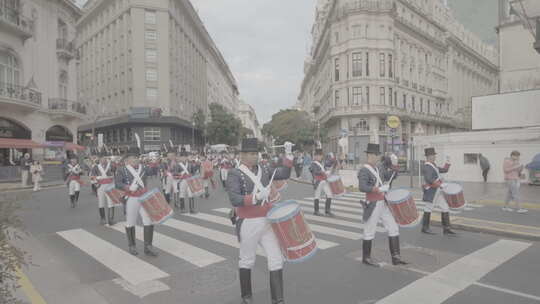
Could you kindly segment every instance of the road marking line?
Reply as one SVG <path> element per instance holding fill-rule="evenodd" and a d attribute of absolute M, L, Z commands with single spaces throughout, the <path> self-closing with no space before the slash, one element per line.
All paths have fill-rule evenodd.
<path fill-rule="evenodd" d="M 74 229 L 57 233 L 66 240 L 117 274 L 132 285 L 137 285 L 144 282 L 158 279 L 170 276 L 151 264 L 144 261 L 113 245 L 82 229 Z"/>
<path fill-rule="evenodd" d="M 358 199 L 365 199 L 365 195 L 363 196 L 351 196 L 346 194 L 341 197 L 337 198 L 336 200 L 346 201 L 351 202 L 355 202 L 357 198 Z M 485 206 L 481 204 L 471 203 L 466 203 L 466 209 L 469 208 L 480 208 Z M 414 199 L 417 205 L 423 205 L 426 203 L 420 198 L 416 198 Z M 305 199 L 314 199 L 313 197 L 309 197 Z M 469 209 L 472 210 L 474 209 Z"/>
<path fill-rule="evenodd" d="M 394 304 L 403 303 L 403 298 L 412 303 L 423 304 L 433 304 L 442 303 L 457 293 L 468 287 L 499 266 L 512 258 L 529 247 L 531 244 L 522 242 L 507 240 L 500 240 L 492 244 L 476 251 L 449 264 L 439 270 L 424 277 L 391 294 L 376 303 L 381 304 Z"/>
<path fill-rule="evenodd" d="M 231 227 L 231 223 L 229 219 L 222 217 L 216 216 L 209 214 L 202 213 L 199 213 L 195 214 L 184 214 L 187 216 L 215 223 L 222 225 Z M 317 237 L 317 244 L 319 249 L 326 249 L 337 246 L 338 244 L 336 243 L 324 240 Z M 358 236 L 357 232 L 354 237 Z M 312 230 L 314 230 L 315 231 L 316 230 L 312 228 Z M 327 227 L 322 227 L 325 228 Z M 338 232 L 333 232 L 336 233 Z M 349 237 L 350 239 L 350 234 Z"/>
<path fill-rule="evenodd" d="M 18 283 L 20 286 L 23 292 L 31 303 L 34 304 L 47 304 L 47 303 L 31 282 L 29 278 L 26 275 L 21 269 L 17 268 L 16 272 L 18 277 L 19 277 Z"/>
<path fill-rule="evenodd" d="M 112 281 L 120 286 L 125 290 L 139 297 L 139 298 L 143 298 L 151 294 L 170 290 L 169 286 L 161 282 L 156 280 L 143 282 L 138 285 L 132 285 L 128 282 L 121 278 L 117 278 Z"/>
<path fill-rule="evenodd" d="M 335 206 L 340 206 L 340 207 L 332 207 L 332 209 L 340 210 L 345 211 L 350 211 L 354 212 L 358 210 L 352 209 L 350 209 L 346 206 L 352 206 L 352 208 L 356 208 L 362 210 L 364 209 L 360 203 L 352 203 L 344 202 L 339 200 L 333 199 L 332 201 L 332 205 Z M 416 204 L 418 211 L 422 212 L 424 210 L 423 206 L 425 206 L 425 203 L 416 202 Z M 461 212 L 462 211 L 449 210 L 450 215 L 451 214 L 460 214 Z M 435 207 L 433 211 L 437 212 L 441 212 L 443 211 L 439 207 Z M 310 201 L 304 200 L 300 200 L 303 202 L 308 202 Z M 466 208 L 466 211 L 471 210 Z M 341 207 L 343 205 L 346 207 Z M 313 202 L 310 203 L 313 205 Z"/>
<path fill-rule="evenodd" d="M 226 260 L 225 258 L 208 251 L 160 233 L 154 232 L 154 239 L 153 246 L 167 253 L 177 257 L 199 267 L 203 267 Z M 142 227 L 136 226 L 136 238 L 144 242 L 144 231 Z M 125 232 L 124 228 L 125 222 L 123 223 L 118 223 L 110 228 L 120 232 Z"/>
<path fill-rule="evenodd" d="M 333 205 L 332 208 L 332 210 L 338 210 L 350 212 L 360 214 L 358 213 L 362 213 L 362 207 L 358 207 L 354 208 L 341 206 L 337 205 Z M 313 206 L 313 201 L 301 200 L 297 200 L 298 203 L 302 205 L 311 206 Z M 323 201 L 323 205 L 324 207 L 324 203 Z"/>

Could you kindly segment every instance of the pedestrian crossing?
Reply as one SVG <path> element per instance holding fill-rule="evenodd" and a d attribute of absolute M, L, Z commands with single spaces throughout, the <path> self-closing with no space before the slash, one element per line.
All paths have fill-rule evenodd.
<path fill-rule="evenodd" d="M 189 263 L 191 267 L 200 268 L 211 267 L 223 262 L 237 260 L 237 250 L 231 255 L 231 249 L 239 249 L 239 242 L 237 236 L 228 216 L 230 208 L 216 208 L 195 214 L 185 214 L 174 216 L 155 229 L 153 245 L 158 251 L 180 261 Z M 57 232 L 59 236 L 93 259 L 89 260 L 98 262 L 116 274 L 121 279 L 134 286 L 165 278 L 171 276 L 170 270 L 166 269 L 155 260 L 146 258 L 141 247 L 139 256 L 133 256 L 127 252 L 125 244 L 113 244 L 99 236 L 102 231 L 90 232 L 84 229 L 74 229 L 65 231 Z M 313 197 L 307 197 L 295 200 L 301 207 L 304 217 L 317 240 L 317 244 L 320 250 L 330 250 L 348 242 L 361 240 L 363 236 L 364 225 L 362 221 L 363 209 L 359 201 L 366 196 L 360 193 L 349 193 L 332 201 L 332 211 L 336 217 L 313 216 Z M 125 222 L 120 222 L 104 231 L 112 231 L 125 234 Z M 144 241 L 143 227 L 136 227 L 136 238 L 140 241 Z M 259 247 L 256 254 L 261 257 L 265 257 L 265 252 Z M 417 199 L 416 203 L 420 210 L 424 203 Z M 386 232 L 385 228 L 378 226 L 377 232 Z M 469 208 L 479 208 L 483 206 L 470 204 Z M 324 210 L 324 200 L 321 200 L 321 210 Z"/>

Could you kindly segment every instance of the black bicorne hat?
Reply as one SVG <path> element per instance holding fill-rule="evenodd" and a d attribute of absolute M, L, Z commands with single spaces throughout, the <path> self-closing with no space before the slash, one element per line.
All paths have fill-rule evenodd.
<path fill-rule="evenodd" d="M 379 144 L 368 143 L 367 149 L 366 149 L 365 153 L 367 153 L 379 155 L 380 153 L 380 148 Z"/>
<path fill-rule="evenodd" d="M 246 139 L 242 139 L 241 148 L 241 152 L 259 152 L 258 147 L 258 139 L 256 138 L 244 138 Z"/>
<path fill-rule="evenodd" d="M 435 148 L 426 148 L 425 151 L 425 156 L 437 155 L 435 154 L 437 154 L 435 150 Z"/>

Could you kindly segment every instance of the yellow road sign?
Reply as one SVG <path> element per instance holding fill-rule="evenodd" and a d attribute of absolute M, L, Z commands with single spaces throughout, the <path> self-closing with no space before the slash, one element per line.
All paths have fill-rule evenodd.
<path fill-rule="evenodd" d="M 388 127 L 395 129 L 399 127 L 400 125 L 400 120 L 398 116 L 389 116 L 387 119 L 387 123 Z"/>

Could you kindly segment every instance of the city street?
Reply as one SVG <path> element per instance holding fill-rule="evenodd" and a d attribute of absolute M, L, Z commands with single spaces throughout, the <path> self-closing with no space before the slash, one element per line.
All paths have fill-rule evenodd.
<path fill-rule="evenodd" d="M 126 303 L 161 303 L 208 304 L 239 303 L 239 286 L 237 270 L 238 242 L 227 215 L 230 205 L 226 194 L 219 185 L 209 199 L 197 198 L 198 215 L 177 215 L 155 229 L 154 244 L 161 256 L 155 258 L 144 257 L 142 237 L 137 244 L 140 255 L 133 257 L 128 252 L 123 223 L 119 223 L 112 227 L 100 226 L 96 199 L 87 187 L 82 190 L 79 205 L 74 209 L 68 207 L 68 198 L 64 187 L 52 188 L 31 194 L 29 199 L 21 203 L 21 216 L 29 234 L 17 243 L 32 255 L 32 266 L 22 269 L 30 281 L 23 285 L 23 290 L 33 289 L 47 304 L 79 303 L 77 304 Z M 282 193 L 282 198 L 295 200 L 304 206 L 305 216 L 318 240 L 319 251 L 311 260 L 298 264 L 287 264 L 284 270 L 286 303 L 305 304 L 356 303 L 473 303 L 477 304 L 540 303 L 540 292 L 536 278 L 540 277 L 540 246 L 538 242 L 506 238 L 458 230 L 459 237 L 443 237 L 440 227 L 432 227 L 438 235 L 430 236 L 419 233 L 420 227 L 401 229 L 401 256 L 412 264 L 402 267 L 391 266 L 387 238 L 381 226 L 376 236 L 373 256 L 382 262 L 383 268 L 368 267 L 361 263 L 362 209 L 358 201 L 363 194 L 351 193 L 334 202 L 335 218 L 312 216 L 313 186 L 289 181 L 288 187 Z M 265 257 L 260 253 L 253 273 L 254 303 L 271 303 Z M 484 207 L 472 207 L 463 213 L 481 213 Z M 538 220 L 537 213 L 528 214 L 530 221 Z M 124 221 L 124 216 L 117 212 L 117 221 Z"/>

